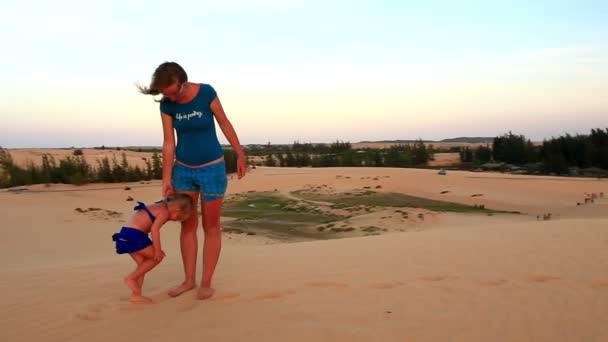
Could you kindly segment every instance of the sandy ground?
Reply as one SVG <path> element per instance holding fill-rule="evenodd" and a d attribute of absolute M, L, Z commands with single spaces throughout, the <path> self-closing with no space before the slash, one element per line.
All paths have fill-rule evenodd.
<path fill-rule="evenodd" d="M 133 203 L 125 201 L 127 195 L 148 202 L 160 198 L 159 182 L 144 184 L 115 184 L 30 186 L 27 193 L 0 191 L 1 228 L 4 235 L 0 242 L 0 289 L 4 295 L 0 305 L 0 341 L 170 341 L 244 341 L 553 341 L 608 341 L 608 197 L 597 199 L 594 204 L 580 205 L 586 193 L 608 193 L 608 180 L 508 175 L 497 173 L 449 172 L 444 177 L 431 170 L 375 168 L 257 168 L 242 180 L 230 179 L 229 194 L 276 190 L 284 194 L 310 186 L 326 186 L 337 192 L 371 187 L 377 191 L 398 192 L 421 197 L 479 205 L 498 210 L 521 211 L 521 215 L 479 215 L 448 213 L 428 213 L 428 218 L 405 232 L 368 237 L 296 243 L 277 243 L 265 237 L 225 234 L 223 251 L 213 284 L 218 291 L 212 300 L 196 301 L 192 292 L 172 300 L 165 292 L 181 281 L 182 271 L 179 250 L 179 225 L 172 223 L 162 230 L 166 260 L 147 276 L 144 292 L 156 300 L 154 305 L 134 305 L 127 302 L 129 294 L 121 278 L 134 267 L 129 257 L 115 255 L 110 237 L 130 213 Z M 364 219 L 377 225 L 388 213 L 375 212 Z M 553 219 L 537 221 L 536 216 L 551 212 Z M 76 208 L 100 208 L 80 214 Z"/>
<path fill-rule="evenodd" d="M 430 160 L 428 163 L 429 166 L 439 166 L 450 165 L 459 164 L 460 162 L 460 154 L 458 153 L 435 153 L 434 156 L 434 160 Z"/>

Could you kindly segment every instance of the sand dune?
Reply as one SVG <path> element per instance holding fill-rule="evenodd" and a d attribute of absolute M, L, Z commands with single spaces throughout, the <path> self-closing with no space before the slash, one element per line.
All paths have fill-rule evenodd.
<path fill-rule="evenodd" d="M 82 150 L 85 161 L 90 165 L 97 167 L 99 161 L 104 158 L 108 158 L 111 164 L 115 158 L 118 164 L 121 162 L 123 152 L 130 166 L 144 168 L 146 164 L 144 159 L 151 160 L 153 152 L 138 152 L 126 150 L 107 149 L 101 150 L 102 149 L 83 148 Z M 74 149 L 55 149 L 33 148 L 25 148 L 23 149 L 8 149 L 8 151 L 17 165 L 24 166 L 31 162 L 35 165 L 41 165 L 43 155 L 47 154 L 53 157 L 57 163 L 61 160 L 73 156 Z"/>
<path fill-rule="evenodd" d="M 414 224 L 418 229 L 378 236 L 283 244 L 264 237 L 224 234 L 225 245 L 215 279 L 216 295 L 211 301 L 195 301 L 193 292 L 172 300 L 165 292 L 182 279 L 177 224 L 170 224 L 163 229 L 163 244 L 168 258 L 147 277 L 144 291 L 158 302 L 153 305 L 128 304 L 128 294 L 121 277 L 133 267 L 128 257 L 115 255 L 110 238 L 134 205 L 124 200 L 128 195 L 147 202 L 159 198 L 159 182 L 129 184 L 132 190 L 124 191 L 124 184 L 97 184 L 78 187 L 62 185 L 28 187 L 31 192 L 0 192 L 0 213 L 2 220 L 0 288 L 4 294 L 1 308 L 0 337 L 3 341 L 117 341 L 144 340 L 286 341 L 608 341 L 608 198 L 601 198 L 592 204 L 577 206 L 586 192 L 608 192 L 608 180 L 521 176 L 486 173 L 450 172 L 444 177 L 431 170 L 399 169 L 311 169 L 259 167 L 241 181 L 230 180 L 230 194 L 276 190 L 285 194 L 311 186 L 327 185 L 335 193 L 370 187 L 379 192 L 393 192 L 469 204 L 482 204 L 493 209 L 523 212 L 519 215 L 474 215 L 454 213 L 429 213 L 428 219 Z M 379 212 L 360 219 L 380 225 L 384 214 Z M 552 212 L 552 220 L 538 222 L 535 215 Z"/>

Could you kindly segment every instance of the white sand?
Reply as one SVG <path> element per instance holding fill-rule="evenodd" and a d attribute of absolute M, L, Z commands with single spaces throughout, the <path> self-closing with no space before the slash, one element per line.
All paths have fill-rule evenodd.
<path fill-rule="evenodd" d="M 377 191 L 388 191 L 470 204 L 483 204 L 493 209 L 522 211 L 525 215 L 468 215 L 449 213 L 432 214 L 414 230 L 380 236 L 300 243 L 266 245 L 273 241 L 257 236 L 225 235 L 223 251 L 213 284 L 219 290 L 212 301 L 195 301 L 193 292 L 172 300 L 165 292 L 182 280 L 177 224 L 170 224 L 162 230 L 167 259 L 147 276 L 144 291 L 159 303 L 152 305 L 132 305 L 127 302 L 129 293 L 121 279 L 134 266 L 129 257 L 114 255 L 111 234 L 119 229 L 134 203 L 125 201 L 127 195 L 147 202 L 160 198 L 159 182 L 128 184 L 133 190 L 124 191 L 125 184 L 29 186 L 46 192 L 0 193 L 1 238 L 0 243 L 0 289 L 4 295 L 1 302 L 0 341 L 201 341 L 606 341 L 608 340 L 608 197 L 580 207 L 585 192 L 608 192 L 608 180 L 519 176 L 487 173 L 451 172 L 442 177 L 434 171 L 409 169 L 360 169 L 258 168 L 241 181 L 230 180 L 229 193 L 274 190 L 286 192 L 324 184 L 340 192 L 370 186 Z M 381 212 L 362 219 L 381 225 Z M 75 212 L 76 208 L 102 208 L 96 214 Z M 536 221 L 536 215 L 551 212 L 552 221 Z M 123 218 L 109 216 L 105 210 L 123 213 Z"/>

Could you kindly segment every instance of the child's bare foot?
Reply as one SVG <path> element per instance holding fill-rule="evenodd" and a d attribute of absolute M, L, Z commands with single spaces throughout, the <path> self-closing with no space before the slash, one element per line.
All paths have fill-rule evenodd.
<path fill-rule="evenodd" d="M 124 279 L 125 284 L 130 288 L 133 294 L 133 296 L 136 296 L 137 294 L 141 295 L 141 287 L 140 287 L 138 282 L 137 279 L 134 279 L 127 277 Z"/>
<path fill-rule="evenodd" d="M 147 297 L 145 297 L 141 295 L 132 295 L 130 299 L 131 304 L 132 303 L 141 304 L 141 303 L 145 304 L 149 304 L 153 303 L 153 300 Z"/>
<path fill-rule="evenodd" d="M 200 287 L 197 294 L 197 299 L 202 300 L 208 299 L 209 298 L 213 295 L 215 291 L 213 288 L 207 287 Z"/>
<path fill-rule="evenodd" d="M 184 293 L 185 292 L 192 290 L 196 285 L 195 283 L 190 283 L 184 282 L 179 286 L 175 288 L 170 290 L 167 294 L 172 297 L 176 297 Z"/>

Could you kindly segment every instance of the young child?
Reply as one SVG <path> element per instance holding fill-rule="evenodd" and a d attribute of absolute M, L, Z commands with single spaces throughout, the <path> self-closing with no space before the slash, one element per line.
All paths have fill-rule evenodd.
<path fill-rule="evenodd" d="M 183 221 L 189 217 L 193 206 L 191 197 L 184 194 L 176 194 L 165 199 L 148 206 L 141 202 L 134 208 L 135 212 L 118 234 L 113 234 L 112 238 L 116 243 L 116 250 L 118 254 L 128 253 L 133 258 L 137 265 L 136 270 L 125 277 L 124 282 L 132 290 L 131 303 L 151 303 L 152 300 L 142 295 L 142 287 L 145 274 L 158 265 L 165 255 L 161 247 L 160 234 L 160 228 L 168 221 Z M 149 232 L 152 236 L 152 240 L 148 237 Z"/>

